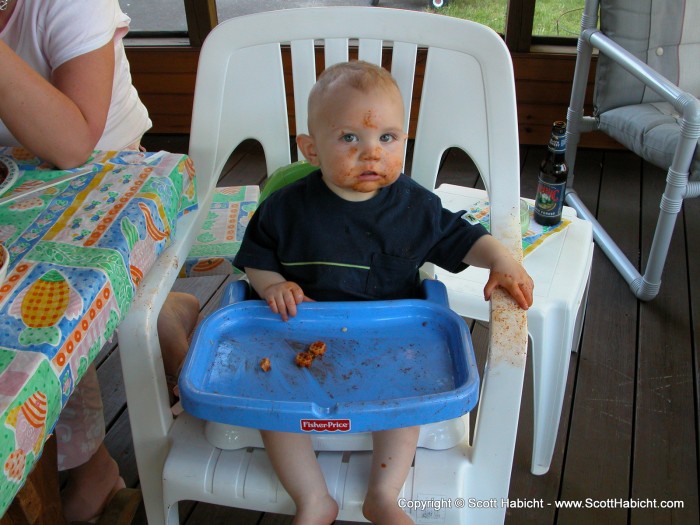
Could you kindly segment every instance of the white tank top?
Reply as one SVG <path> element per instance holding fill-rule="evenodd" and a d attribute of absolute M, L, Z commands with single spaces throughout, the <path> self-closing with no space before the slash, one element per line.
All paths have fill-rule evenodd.
<path fill-rule="evenodd" d="M 95 149 L 123 149 L 140 140 L 142 136 L 152 125 L 148 113 L 132 83 L 129 67 L 122 39 L 128 30 L 130 18 L 121 11 L 117 0 L 16 0 L 17 4 L 5 28 L 0 33 L 0 38 L 45 79 L 50 81 L 51 72 L 70 59 L 100 48 L 112 39 L 115 50 L 115 71 L 111 102 L 104 132 Z M 0 146 L 20 145 L 0 120 Z"/>

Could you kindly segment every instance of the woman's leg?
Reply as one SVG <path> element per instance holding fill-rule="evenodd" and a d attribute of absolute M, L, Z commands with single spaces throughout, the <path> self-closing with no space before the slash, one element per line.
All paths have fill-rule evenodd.
<path fill-rule="evenodd" d="M 117 463 L 110 455 L 103 443 L 105 432 L 103 408 L 100 390 L 95 367 L 90 365 L 60 415 L 55 431 L 57 442 L 59 471 L 67 471 L 67 484 L 62 493 L 62 499 L 64 514 L 68 522 L 75 521 L 85 521 L 99 515 L 114 493 L 125 485 L 120 477 Z"/>
<path fill-rule="evenodd" d="M 100 514 L 113 495 L 125 485 L 120 477 L 118 466 L 103 444 L 105 430 L 102 400 L 95 367 L 90 365 L 61 413 L 56 428 L 59 470 L 67 470 L 67 484 L 62 494 L 64 513 L 68 521 L 86 521 Z M 199 320 L 199 303 L 195 296 L 186 293 L 170 292 L 158 318 L 158 328 L 165 370 L 173 387 L 177 384 L 177 377 L 189 347 L 190 339 Z"/>

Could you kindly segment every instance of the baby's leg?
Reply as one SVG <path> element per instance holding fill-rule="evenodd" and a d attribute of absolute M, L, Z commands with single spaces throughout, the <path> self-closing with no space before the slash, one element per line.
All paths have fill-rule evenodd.
<path fill-rule="evenodd" d="M 199 309 L 200 305 L 196 297 L 188 293 L 170 292 L 165 301 L 157 320 L 157 326 L 160 345 L 164 363 L 165 372 L 170 384 L 177 384 L 177 377 L 190 345 L 190 340 L 200 319 Z"/>
<path fill-rule="evenodd" d="M 338 515 L 338 505 L 329 493 L 322 473 L 311 444 L 310 436 L 303 434 L 266 431 L 260 431 L 269 458 L 282 484 L 293 500 L 296 506 L 296 515 L 292 525 L 330 525 Z"/>
<path fill-rule="evenodd" d="M 363 514 L 370 521 L 378 525 L 400 525 L 413 523 L 409 516 L 398 506 L 397 499 L 405 481 L 414 458 L 418 439 L 419 426 L 388 430 L 373 433 L 373 456 L 367 493 L 363 507 Z"/>

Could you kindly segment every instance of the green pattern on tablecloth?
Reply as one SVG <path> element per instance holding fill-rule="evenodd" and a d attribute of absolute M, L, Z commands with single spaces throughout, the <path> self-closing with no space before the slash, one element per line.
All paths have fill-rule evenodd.
<path fill-rule="evenodd" d="M 0 456 L 3 475 L 0 475 L 0 512 L 4 512 L 41 453 L 41 446 L 52 430 L 58 418 L 61 406 L 54 403 L 45 403 L 46 417 L 38 429 L 27 424 L 27 417 L 23 415 L 20 407 L 26 403 L 32 404 L 35 399 L 55 399 L 61 396 L 58 380 L 55 374 L 51 372 L 49 362 L 41 359 L 37 368 L 10 404 L 2 410 L 3 417 L 0 423 Z M 38 446 L 38 454 L 35 453 L 37 440 L 41 440 Z"/>
<path fill-rule="evenodd" d="M 258 186 L 242 186 L 217 188 L 212 199 L 212 204 L 187 258 L 186 262 L 181 273 L 182 276 L 188 276 L 240 274 L 239 270 L 233 267 L 233 260 L 239 248 L 247 225 L 256 208 L 260 192 Z"/>
<path fill-rule="evenodd" d="M 117 297 L 117 303 L 121 311 L 126 313 L 133 297 L 134 289 L 125 265 L 123 256 L 116 250 L 93 247 L 89 248 L 70 246 L 60 243 L 44 242 L 37 245 L 31 253 L 31 259 L 38 262 L 57 262 L 64 266 L 94 270 L 100 270 L 110 277 L 111 283 Z"/>
<path fill-rule="evenodd" d="M 13 359 L 17 352 L 1 349 L 0 350 L 0 375 L 3 373 Z"/>
<path fill-rule="evenodd" d="M 135 152 L 95 152 L 90 164 L 74 170 L 60 171 L 52 170 L 20 148 L 0 148 L 0 155 L 11 156 L 21 171 L 17 181 L 2 197 L 10 197 L 43 185 L 47 182 L 79 170 L 87 173 L 38 192 L 0 205 L 0 240 L 10 252 L 8 274 L 0 286 L 0 516 L 4 513 L 38 456 L 62 409 L 76 385 L 128 310 L 136 288 L 175 233 L 177 217 L 197 206 L 192 160 L 181 154 Z"/>

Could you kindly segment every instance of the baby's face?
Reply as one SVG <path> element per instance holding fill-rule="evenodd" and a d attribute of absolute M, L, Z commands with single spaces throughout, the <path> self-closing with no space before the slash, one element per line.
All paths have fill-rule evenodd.
<path fill-rule="evenodd" d="M 406 135 L 403 131 L 404 110 L 400 93 L 395 89 L 376 88 L 368 92 L 361 92 L 353 88 L 344 87 L 335 91 L 331 100 L 326 100 L 318 114 L 312 131 L 317 157 L 316 164 L 321 167 L 324 181 L 332 191 L 347 200 L 357 201 L 366 200 L 374 196 L 380 188 L 394 183 L 401 173 Z"/>

